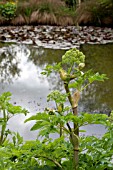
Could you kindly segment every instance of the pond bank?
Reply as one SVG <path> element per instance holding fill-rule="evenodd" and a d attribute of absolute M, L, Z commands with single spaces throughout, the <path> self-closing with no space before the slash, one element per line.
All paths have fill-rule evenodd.
<path fill-rule="evenodd" d="M 56 49 L 68 49 L 76 47 L 79 48 L 81 44 L 88 44 L 86 43 L 93 44 L 105 44 L 113 42 L 113 29 L 104 27 L 104 28 L 99 27 L 87 26 L 79 27 L 81 26 L 69 26 L 65 27 L 61 26 L 15 26 L 10 26 L 6 27 L 0 27 L 0 41 L 3 42 L 13 42 L 17 43 L 30 44 L 38 47 L 42 47 Z"/>

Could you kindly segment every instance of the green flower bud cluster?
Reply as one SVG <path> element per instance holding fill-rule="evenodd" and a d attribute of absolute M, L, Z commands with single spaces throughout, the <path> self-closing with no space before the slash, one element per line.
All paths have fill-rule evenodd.
<path fill-rule="evenodd" d="M 67 64 L 67 62 L 70 66 L 71 65 L 75 63 L 78 65 L 81 63 L 85 63 L 85 55 L 81 52 L 75 48 L 68 50 L 62 57 L 62 62 L 63 64 Z"/>

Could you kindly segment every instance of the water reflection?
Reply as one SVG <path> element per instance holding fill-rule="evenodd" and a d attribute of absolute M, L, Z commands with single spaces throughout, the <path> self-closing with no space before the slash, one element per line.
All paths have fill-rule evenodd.
<path fill-rule="evenodd" d="M 0 48 L 0 56 L 1 54 L 0 61 L 1 80 L 2 83 L 13 83 L 17 81 L 21 79 L 21 81 L 26 81 L 27 78 L 32 80 L 33 81 L 35 80 L 37 76 L 43 81 L 43 77 L 40 74 L 47 64 L 55 64 L 53 63 L 58 62 L 61 60 L 61 57 L 64 53 L 64 51 L 58 50 L 46 49 L 39 47 L 41 48 L 35 48 L 31 46 L 26 46 L 21 44 L 19 45 L 14 44 L 12 45 L 7 46 L 7 44 L 4 45 L 6 45 L 4 48 L 4 46 Z M 50 80 L 48 77 L 48 81 L 49 83 L 51 78 L 51 82 L 54 82 L 54 81 L 56 78 L 56 76 L 52 74 Z M 31 85 L 30 83 L 29 85 Z M 16 78 L 16 81 L 15 80 Z"/>
<path fill-rule="evenodd" d="M 55 89 L 62 89 L 62 83 L 58 75 L 52 74 L 49 78 L 45 78 L 40 74 L 43 68 L 48 64 L 54 64 L 57 62 L 61 61 L 61 56 L 66 52 L 63 50 L 57 50 L 40 48 L 36 48 L 32 46 L 28 46 L 20 44 L 16 45 L 16 44 L 7 45 L 9 44 L 3 44 L 3 48 L 1 44 L 0 52 L 1 56 L 0 57 L 0 69 L 1 83 L 1 87 L 5 87 L 7 89 L 14 91 L 19 91 L 20 88 L 20 92 L 18 95 L 18 99 L 22 91 L 23 96 L 25 91 L 29 94 L 33 92 L 37 93 L 42 90 L 41 94 L 48 89 L 48 91 Z M 103 83 L 98 82 L 89 86 L 82 94 L 80 104 L 79 111 L 95 112 L 108 113 L 113 107 L 113 100 L 112 102 L 113 94 L 113 69 L 112 65 L 113 61 L 113 47 L 112 43 L 107 45 L 84 45 L 80 48 L 86 56 L 86 70 L 93 68 L 94 71 L 107 74 L 110 80 L 107 80 Z M 9 82 L 14 84 L 8 84 Z"/>
<path fill-rule="evenodd" d="M 46 103 L 46 97 L 52 89 L 62 89 L 62 84 L 58 76 L 53 73 L 49 78 L 45 78 L 40 74 L 43 68 L 48 64 L 53 64 L 60 61 L 62 55 L 66 52 L 62 50 L 56 50 L 40 48 L 36 48 L 32 46 L 28 46 L 20 44 L 0 44 L 0 74 L 1 78 L 0 87 L 0 93 L 5 92 L 3 91 L 8 91 L 12 92 L 13 96 L 12 98 L 12 102 L 22 106 L 29 110 L 31 114 L 35 113 L 41 110 L 46 107 L 47 107 L 48 103 Z M 101 73 L 106 73 L 109 79 L 103 83 L 97 83 L 93 84 L 86 89 L 82 94 L 79 107 L 79 111 L 84 111 L 94 113 L 94 112 L 99 113 L 108 113 L 113 107 L 113 69 L 112 65 L 113 61 L 113 45 L 111 44 L 109 45 L 85 45 L 81 47 L 81 51 L 82 50 L 86 56 L 86 70 L 92 68 L 96 71 L 98 71 Z M 23 135 L 25 139 L 32 139 L 36 137 L 36 132 L 29 133 L 30 126 L 31 128 L 31 123 L 27 124 L 23 124 L 25 117 L 23 116 L 15 116 L 9 123 L 10 129 L 17 131 L 17 130 Z M 52 102 L 50 103 L 51 107 L 54 107 Z M 18 118 L 19 122 L 17 123 Z"/>
<path fill-rule="evenodd" d="M 29 60 L 32 60 L 35 65 L 40 65 L 38 66 L 43 67 L 48 64 L 52 64 L 56 62 L 60 62 L 61 61 L 61 57 L 65 52 L 64 50 L 60 50 L 46 49 L 39 47 L 38 49 L 36 48 L 31 47 L 33 46 L 29 46 L 29 51 L 30 49 L 31 55 L 29 56 Z"/>
<path fill-rule="evenodd" d="M 19 60 L 16 54 L 16 50 L 15 46 L 12 45 L 12 46 L 7 47 L 9 48 L 5 47 L 1 48 L 0 51 L 0 78 L 1 82 L 5 82 L 3 81 L 10 83 L 12 80 L 13 79 L 19 76 L 20 70 L 18 66 L 19 62 Z"/>
<path fill-rule="evenodd" d="M 43 49 L 41 48 L 37 49 L 31 46 L 29 47 L 21 44 L 19 45 L 14 44 L 12 45 L 7 45 L 7 43 L 5 47 L 1 47 L 0 49 L 1 53 L 4 49 L 5 53 L 3 54 L 5 54 L 4 58 L 9 59 L 10 57 L 12 62 L 14 57 L 17 62 L 16 63 L 16 67 L 18 71 L 19 69 L 19 74 L 16 73 L 15 76 L 11 73 L 13 72 L 8 72 L 9 74 L 4 76 L 3 74 L 2 79 L 3 81 L 0 82 L 0 93 L 4 92 L 5 91 L 9 91 L 13 94 L 12 99 L 12 103 L 15 103 L 24 107 L 30 111 L 30 114 L 33 114 L 43 109 L 48 106 L 48 103 L 46 103 L 46 97 L 49 93 L 51 88 L 55 87 L 55 82 L 59 84 L 59 82 L 55 75 L 52 75 L 49 79 L 42 77 L 40 73 L 47 63 L 51 64 L 60 61 L 61 59 L 62 54 L 64 54 L 64 51 L 56 50 L 51 50 Z M 11 130 L 15 131 L 14 130 L 19 132 L 26 139 L 31 139 L 36 138 L 36 136 L 37 132 L 29 132 L 31 125 L 32 127 L 31 123 L 27 124 L 28 123 L 25 124 L 23 123 L 26 117 L 22 115 L 17 115 L 10 120 L 8 124 Z M 54 60 L 53 54 L 55 53 L 56 57 L 56 60 Z M 8 64 L 11 65 L 13 70 L 13 65 L 10 64 L 10 61 Z M 7 68 L 4 68 L 7 69 L 10 67 L 7 64 Z M 9 77 L 10 79 L 10 84 L 9 81 Z M 17 120 L 19 120 L 18 122 L 17 124 Z"/>
<path fill-rule="evenodd" d="M 54 64 L 60 62 L 61 60 L 62 55 L 65 53 L 65 50 L 61 50 L 57 49 L 57 50 L 50 49 L 46 49 L 42 48 L 41 47 L 37 49 L 35 48 L 29 47 L 31 54 L 32 55 L 30 55 L 28 60 L 33 61 L 34 65 L 36 65 L 36 66 L 41 68 L 39 69 L 43 69 L 41 71 L 44 69 L 47 64 Z M 51 74 L 49 77 L 45 78 L 48 80 L 49 85 L 49 89 L 51 90 L 58 89 L 62 89 L 62 83 L 60 79 L 58 74 L 54 73 L 55 74 Z M 40 76 L 40 80 L 43 81 L 43 77 L 40 73 L 42 72 L 37 72 L 39 73 L 38 76 L 39 78 Z"/>
<path fill-rule="evenodd" d="M 86 56 L 86 69 L 91 69 L 92 67 L 95 72 L 103 73 L 107 74 L 107 76 L 109 79 L 104 82 L 100 83 L 96 83 L 87 88 L 83 94 L 82 98 L 85 103 L 87 109 L 88 107 L 88 105 L 92 108 L 91 110 L 95 112 L 101 112 L 103 113 L 108 112 L 113 109 L 113 70 L 113 44 L 99 45 L 87 45 L 89 44 L 82 46 L 81 49 Z M 88 109 L 89 111 L 90 109 L 90 108 Z"/>

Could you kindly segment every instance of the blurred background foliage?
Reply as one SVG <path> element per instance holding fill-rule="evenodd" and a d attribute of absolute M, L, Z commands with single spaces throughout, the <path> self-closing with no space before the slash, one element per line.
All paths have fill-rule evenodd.
<path fill-rule="evenodd" d="M 72 25 L 85 25 L 106 26 L 112 26 L 113 24 L 113 0 L 5 0 L 1 0 L 0 3 L 0 25 L 8 24 L 9 25 L 19 25 L 32 24 L 36 25 L 39 24 L 60 25 L 67 25 L 65 26 Z"/>

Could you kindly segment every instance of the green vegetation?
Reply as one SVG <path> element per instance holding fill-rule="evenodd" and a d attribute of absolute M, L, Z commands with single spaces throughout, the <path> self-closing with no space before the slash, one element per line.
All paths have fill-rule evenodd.
<path fill-rule="evenodd" d="M 26 115 L 27 114 L 27 110 L 21 108 L 21 106 L 14 106 L 9 102 L 11 95 L 11 93 L 9 92 L 5 92 L 7 93 L 3 93 L 0 97 L 0 121 L 1 130 L 0 135 L 0 145 L 2 145 L 6 140 L 8 135 L 10 134 L 10 135 L 12 134 L 10 130 L 8 129 L 7 128 L 7 123 L 9 120 L 11 118 L 17 114 L 22 113 Z"/>
<path fill-rule="evenodd" d="M 23 0 L 19 0 L 17 1 L 11 0 L 9 1 L 1 1 L 0 4 L 0 25 L 5 24 L 15 25 L 34 24 L 36 25 L 39 24 L 62 25 L 75 25 L 79 24 L 81 25 L 85 25 L 108 26 L 112 26 L 113 22 L 113 4 L 112 0 L 60 0 L 27 0 L 29 1 Z"/>
<path fill-rule="evenodd" d="M 87 24 L 87 25 L 104 26 L 112 26 L 113 24 L 113 16 L 112 18 L 113 14 L 113 1 L 111 0 L 87 0 L 87 1 L 82 4 L 81 3 L 81 8 L 78 8 L 76 11 L 77 16 L 76 18 L 76 22 L 78 22 L 78 24 L 83 24 L 81 25 Z"/>
<path fill-rule="evenodd" d="M 3 93 L 0 97 L 0 110 L 1 114 L 0 121 L 1 130 L 0 145 L 0 168 L 4 170 L 16 170 L 14 169 L 23 170 L 33 170 L 37 169 L 42 170 L 62 170 L 96 170 L 112 170 L 113 165 L 112 161 L 113 145 L 113 113 L 112 111 L 110 117 L 104 114 L 98 114 L 78 113 L 77 109 L 79 101 L 81 91 L 91 84 L 95 81 L 103 81 L 107 78 L 105 74 L 93 73 L 93 70 L 84 71 L 85 61 L 85 57 L 83 53 L 76 49 L 71 49 L 65 53 L 62 57 L 62 61 L 53 65 L 47 65 L 42 74 L 48 76 L 54 71 L 58 73 L 63 83 L 65 92 L 63 93 L 57 90 L 51 92 L 47 97 L 47 102 L 54 101 L 56 108 L 46 108 L 41 112 L 39 112 L 25 120 L 25 123 L 32 120 L 35 122 L 31 129 L 32 130 L 38 130 L 38 136 L 36 140 L 30 141 L 23 141 L 23 138 L 17 133 L 10 132 L 10 130 L 7 130 L 7 123 L 11 117 L 18 113 L 23 113 L 26 115 L 27 111 L 19 106 L 14 106 L 9 102 L 11 94 L 9 92 Z M 102 138 L 97 138 L 94 136 L 83 137 L 79 135 L 80 131 L 82 133 L 86 132 L 84 130 L 80 130 L 80 126 L 81 127 L 90 124 L 101 124 L 107 127 L 107 131 Z M 12 136 L 12 142 L 10 142 L 7 137 L 10 133 Z M 56 139 L 51 138 L 51 134 L 56 133 Z"/>
<path fill-rule="evenodd" d="M 2 15 L 5 19 L 10 20 L 15 17 L 16 11 L 16 4 L 13 4 L 9 2 L 8 2 L 4 4 L 2 4 L 0 5 L 0 9 L 1 17 Z"/>

